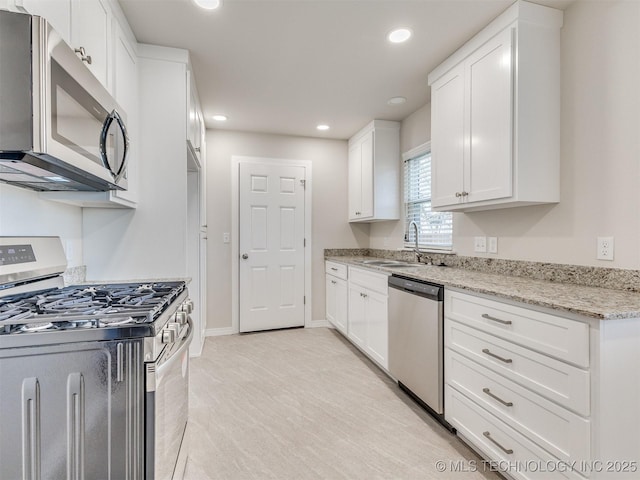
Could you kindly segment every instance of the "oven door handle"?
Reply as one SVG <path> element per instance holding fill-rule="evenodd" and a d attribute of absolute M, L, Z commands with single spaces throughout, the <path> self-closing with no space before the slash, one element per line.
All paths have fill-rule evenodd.
<path fill-rule="evenodd" d="M 188 317 L 188 326 L 189 330 L 187 335 L 181 339 L 180 346 L 169 354 L 169 356 L 156 366 L 154 373 L 153 390 L 146 389 L 148 391 L 155 391 L 157 385 L 164 375 L 166 371 L 171 369 L 173 365 L 181 359 L 182 354 L 189 346 L 193 337 L 194 330 L 192 320 Z M 148 386 L 150 382 L 147 382 Z"/>

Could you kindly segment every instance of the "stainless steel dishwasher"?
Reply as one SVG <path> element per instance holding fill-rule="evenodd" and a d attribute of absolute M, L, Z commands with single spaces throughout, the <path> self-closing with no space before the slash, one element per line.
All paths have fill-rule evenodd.
<path fill-rule="evenodd" d="M 398 381 L 398 385 L 415 399 L 449 429 L 453 428 L 444 421 L 444 369 L 443 312 L 444 286 L 438 285 L 394 275 L 389 278 L 389 371 Z"/>

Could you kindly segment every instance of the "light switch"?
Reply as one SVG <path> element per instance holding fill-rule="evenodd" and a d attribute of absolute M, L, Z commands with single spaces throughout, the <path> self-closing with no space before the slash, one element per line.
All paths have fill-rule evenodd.
<path fill-rule="evenodd" d="M 485 236 L 478 236 L 474 237 L 474 251 L 480 253 L 486 253 L 487 251 L 487 237 Z"/>
<path fill-rule="evenodd" d="M 488 237 L 488 252 L 494 254 L 498 253 L 498 238 L 496 237 Z"/>

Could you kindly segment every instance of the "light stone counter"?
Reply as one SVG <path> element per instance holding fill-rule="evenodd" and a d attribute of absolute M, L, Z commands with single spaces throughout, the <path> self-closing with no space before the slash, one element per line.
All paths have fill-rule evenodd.
<path fill-rule="evenodd" d="M 467 291 L 490 295 L 535 306 L 544 307 L 598 319 L 640 318 L 640 293 L 612 289 L 562 283 L 491 273 L 485 273 L 457 268 L 420 265 L 404 268 L 387 268 L 362 264 L 363 260 L 380 259 L 376 257 L 356 256 L 327 256 L 326 260 L 412 278 L 444 285 L 445 287 L 462 289 Z"/>

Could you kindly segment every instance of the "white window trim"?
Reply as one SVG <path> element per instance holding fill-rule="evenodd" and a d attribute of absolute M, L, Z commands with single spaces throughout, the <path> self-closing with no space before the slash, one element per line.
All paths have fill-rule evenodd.
<path fill-rule="evenodd" d="M 403 163 L 406 161 L 431 152 L 431 142 L 428 141 L 413 148 L 402 154 L 402 159 Z M 453 243 L 453 237 L 451 247 L 444 247 L 440 248 L 436 247 L 421 247 L 420 250 L 427 253 L 455 254 Z M 413 251 L 414 246 L 415 246 L 413 242 L 404 242 L 404 249 Z M 408 227 L 406 220 L 406 214 L 403 212 L 402 218 L 403 222 L 403 232 L 406 232 Z M 404 196 L 404 180 L 402 183 L 402 190 L 403 208 L 405 207 Z"/>

